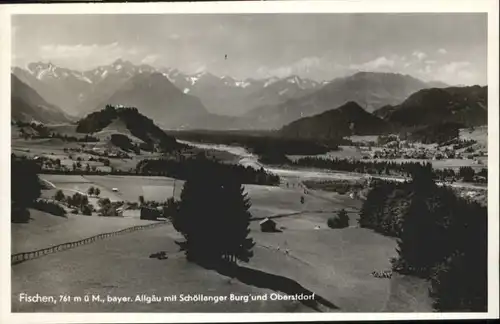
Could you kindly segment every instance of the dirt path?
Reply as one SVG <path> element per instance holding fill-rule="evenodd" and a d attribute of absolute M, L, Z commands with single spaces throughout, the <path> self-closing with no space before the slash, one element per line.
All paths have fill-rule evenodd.
<path fill-rule="evenodd" d="M 77 190 L 73 189 L 63 188 L 58 187 L 51 182 L 45 179 L 41 178 L 39 178 L 43 181 L 48 184 L 53 188 L 55 189 L 59 189 L 65 191 L 69 191 L 81 194 L 82 195 L 86 196 L 90 198 L 88 194 L 84 192 Z"/>

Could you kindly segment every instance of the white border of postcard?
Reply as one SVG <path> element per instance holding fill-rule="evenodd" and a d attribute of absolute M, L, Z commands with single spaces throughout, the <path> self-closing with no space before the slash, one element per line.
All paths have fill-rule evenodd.
<path fill-rule="evenodd" d="M 0 5 L 0 82 L 1 120 L 5 127 L 0 127 L 2 159 L 0 160 L 1 192 L 0 197 L 2 233 L 0 244 L 1 261 L 0 278 L 1 295 L 0 297 L 1 323 L 97 323 L 142 322 L 146 323 L 159 322 L 200 322 L 293 321 L 304 322 L 308 321 L 426 319 L 474 319 L 499 318 L 499 267 L 498 178 L 498 125 L 499 103 L 498 99 L 499 29 L 499 4 L 497 0 L 435 0 L 431 1 L 413 0 L 338 0 L 334 1 L 261 1 L 185 3 L 128 3 L 110 4 L 92 3 Z M 7 157 L 10 152 L 10 127 L 6 126 L 10 118 L 10 39 L 11 35 L 10 16 L 17 14 L 122 14 L 160 13 L 171 14 L 198 13 L 226 13 L 230 14 L 245 13 L 329 13 L 355 12 L 396 12 L 481 12 L 488 13 L 488 91 L 489 119 L 488 132 L 488 151 L 489 181 L 488 185 L 489 245 L 489 278 L 488 313 L 322 313 L 318 314 L 292 313 L 215 313 L 209 314 L 191 313 L 11 313 L 10 250 L 10 202 L 10 163 Z"/>

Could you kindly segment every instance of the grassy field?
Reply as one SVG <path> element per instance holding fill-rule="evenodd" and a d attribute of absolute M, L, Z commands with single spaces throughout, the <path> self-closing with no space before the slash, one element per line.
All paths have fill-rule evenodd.
<path fill-rule="evenodd" d="M 342 195 L 311 190 L 305 195 L 301 187 L 290 183 L 291 188 L 248 185 L 246 190 L 252 203 L 251 211 L 254 217 L 282 216 L 275 219 L 282 233 L 261 233 L 258 220 L 251 223 L 251 235 L 256 241 L 255 256 L 246 267 L 251 275 L 245 278 L 233 278 L 186 262 L 173 241 L 180 236 L 170 225 L 115 237 L 13 266 L 12 277 L 12 295 L 13 311 L 116 311 L 187 312 L 305 312 L 314 311 L 311 305 L 289 301 L 259 301 L 223 303 L 134 303 L 128 304 L 106 303 L 32 304 L 22 303 L 17 299 L 22 291 L 31 294 L 42 291 L 44 295 L 66 294 L 75 296 L 93 294 L 133 297 L 137 294 L 152 294 L 166 296 L 174 294 L 203 294 L 207 295 L 252 294 L 264 294 L 278 291 L 290 293 L 289 288 L 274 286 L 274 282 L 285 282 L 287 287 L 301 287 L 329 301 L 315 306 L 320 311 L 368 312 L 373 311 L 430 311 L 426 281 L 394 275 L 393 279 L 377 279 L 370 275 L 373 270 L 384 270 L 390 267 L 389 258 L 395 255 L 396 241 L 356 226 L 357 215 L 361 202 Z M 126 225 L 121 218 L 73 216 L 67 219 L 48 215 L 35 215 L 36 220 L 13 229 L 16 248 L 52 243 L 90 236 L 92 231 L 110 231 Z M 128 189 L 122 194 L 135 197 L 142 186 L 164 185 L 168 187 L 172 179 L 161 179 L 128 177 L 94 176 L 84 180 L 103 187 L 124 185 Z M 350 211 L 351 227 L 340 230 L 328 229 L 326 222 L 340 207 Z M 76 177 L 56 179 L 57 185 L 87 183 Z M 165 250 L 170 257 L 166 260 L 149 259 L 149 254 Z M 46 219 L 46 226 L 37 225 L 37 218 Z M 27 238 L 33 230 L 38 242 Z M 305 204 L 299 203 L 304 194 Z"/>
<path fill-rule="evenodd" d="M 488 144 L 488 131 L 487 126 L 480 126 L 482 127 L 477 127 L 473 130 L 465 129 L 460 129 L 459 136 L 462 140 L 474 140 L 483 147 L 487 148 Z"/>
<path fill-rule="evenodd" d="M 396 254 L 396 240 L 357 227 L 358 214 L 363 202 L 337 193 L 310 189 L 305 192 L 300 182 L 305 179 L 326 179 L 327 175 L 316 170 L 281 170 L 282 183 L 280 187 L 244 185 L 252 204 L 251 212 L 255 219 L 251 224 L 251 235 L 255 240 L 254 257 L 246 267 L 247 277 L 231 277 L 187 262 L 173 240 L 181 238 L 171 225 L 122 235 L 12 266 L 12 311 L 17 312 L 110 312 L 114 311 L 141 312 L 307 312 L 313 311 L 336 312 L 431 312 L 427 281 L 395 274 L 391 279 L 378 279 L 371 276 L 371 271 L 390 269 L 389 259 Z M 75 215 L 60 217 L 31 210 L 31 221 L 26 224 L 12 224 L 12 253 L 37 249 L 151 222 L 133 218 L 107 217 Z M 42 178 L 54 187 L 43 191 L 42 197 L 52 197 L 59 188 L 68 196 L 77 192 L 86 193 L 91 186 L 101 189 L 100 197 L 106 197 L 113 201 L 137 202 L 140 195 L 147 200 L 164 201 L 171 197 L 180 198 L 183 182 L 165 177 L 113 176 L 82 176 L 41 174 Z M 60 294 L 79 296 L 91 294 L 134 297 L 141 294 L 164 296 L 187 294 L 198 294 L 228 296 L 232 293 L 239 295 L 260 295 L 274 292 L 293 293 L 294 289 L 301 289 L 316 294 L 318 302 L 314 305 L 298 302 L 280 301 L 223 302 L 215 304 L 210 302 L 128 303 L 68 303 L 44 304 L 24 303 L 19 300 L 19 293 L 51 295 L 59 298 Z M 13 138 L 12 149 L 14 153 L 49 156 L 72 163 L 63 147 L 80 147 L 75 143 L 62 143 L 52 139 L 31 141 Z M 350 227 L 343 229 L 331 229 L 327 227 L 327 219 L 335 214 L 342 208 L 346 209 L 350 217 Z M 259 220 L 265 217 L 273 217 L 282 232 L 264 233 L 260 231 Z M 132 160 L 110 159 L 113 166 L 122 169 L 132 168 L 143 156 L 133 156 Z M 233 163 L 239 161 L 238 152 L 212 152 Z M 342 151 L 331 153 L 346 157 L 362 154 L 354 148 L 344 147 Z M 166 260 L 149 258 L 150 254 L 165 250 L 170 257 Z M 336 173 L 331 177 L 343 179 L 358 179 L 359 175 Z M 69 126 L 61 126 L 61 133 L 75 131 Z M 93 198 L 89 201 L 96 206 L 97 199 Z"/>
<path fill-rule="evenodd" d="M 137 302 L 128 304 L 104 303 L 30 304 L 19 302 L 20 292 L 58 296 L 62 294 L 81 296 L 86 294 L 134 297 L 138 294 L 169 296 L 173 294 L 199 294 L 223 296 L 252 294 L 259 295 L 287 289 L 274 287 L 271 281 L 264 285 L 260 278 L 279 278 L 294 287 L 298 285 L 326 300 L 328 304 L 318 305 L 318 311 L 368 312 L 372 311 L 405 312 L 430 310 L 424 281 L 396 276 L 391 279 L 376 279 L 370 275 L 371 271 L 386 269 L 389 265 L 388 258 L 394 254 L 395 241 L 366 230 L 353 228 L 341 230 L 320 229 L 314 231 L 314 215 L 302 215 L 302 217 L 290 217 L 281 221 L 288 228 L 281 233 L 260 233 L 254 222 L 251 234 L 258 244 L 254 249 L 255 256 L 246 267 L 256 275 L 244 279 L 232 278 L 186 262 L 183 254 L 179 253 L 173 240 L 180 238 L 170 225 L 116 237 L 16 265 L 12 271 L 12 306 L 14 312 L 50 311 L 85 311 L 104 312 L 113 311 L 142 312 L 301 312 L 314 311 L 311 307 L 298 302 L 288 301 L 276 301 L 224 302 L 216 304 L 200 302 L 194 303 L 171 302 L 146 304 Z M 170 257 L 166 260 L 149 259 L 149 254 L 165 250 Z M 283 248 L 289 248 L 289 255 L 283 252 Z"/>
<path fill-rule="evenodd" d="M 88 175 L 84 176 L 72 175 L 64 175 L 42 174 L 41 178 L 48 181 L 65 192 L 82 192 L 86 193 L 91 186 L 99 188 L 101 191 L 100 197 L 108 198 L 112 201 L 122 201 L 137 202 L 140 195 L 144 196 L 145 200 L 152 200 L 160 202 L 165 201 L 173 195 L 174 187 L 174 181 L 177 187 L 175 194 L 176 199 L 180 197 L 183 182 L 172 178 L 161 177 L 125 176 L 108 175 L 102 176 Z M 117 188 L 119 192 L 113 192 L 112 188 Z"/>
<path fill-rule="evenodd" d="M 148 221 L 130 218 L 89 216 L 69 214 L 65 217 L 57 216 L 36 210 L 30 209 L 30 222 L 25 224 L 11 224 L 11 253 L 27 252 L 89 237 L 102 233 L 116 231 L 138 225 L 142 225 L 152 223 Z"/>
<path fill-rule="evenodd" d="M 49 190 L 44 190 L 42 196 L 46 198 L 51 198 L 59 188 L 67 195 L 72 195 L 76 192 L 85 193 L 91 187 L 98 187 L 101 191 L 100 197 L 108 198 L 112 201 L 122 201 L 137 202 L 141 194 L 147 200 L 162 202 L 173 196 L 175 182 L 175 198 L 179 199 L 182 191 L 183 181 L 165 177 L 114 176 L 116 175 L 94 176 L 64 175 L 42 174 L 40 177 L 57 187 Z M 332 203 L 338 203 L 345 204 L 350 207 L 359 208 L 360 202 L 355 202 L 347 196 L 324 192 L 316 192 L 315 196 L 305 195 L 298 183 L 290 180 L 288 189 L 284 182 L 281 187 L 250 185 L 245 185 L 245 189 L 253 203 L 252 210 L 258 218 L 281 214 L 293 213 L 305 211 L 332 210 Z M 305 197 L 304 205 L 300 201 L 301 195 Z M 119 192 L 113 192 L 112 188 L 117 188 Z"/>

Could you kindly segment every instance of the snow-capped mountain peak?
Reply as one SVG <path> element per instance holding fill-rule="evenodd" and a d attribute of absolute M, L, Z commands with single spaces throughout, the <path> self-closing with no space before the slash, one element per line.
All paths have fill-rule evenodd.
<path fill-rule="evenodd" d="M 266 87 L 278 81 L 280 79 L 277 77 L 272 77 L 268 79 L 267 79 L 265 83 L 264 82 L 264 87 Z"/>
<path fill-rule="evenodd" d="M 249 86 L 250 86 L 251 83 L 247 81 L 236 81 L 235 84 L 238 87 L 245 88 Z"/>

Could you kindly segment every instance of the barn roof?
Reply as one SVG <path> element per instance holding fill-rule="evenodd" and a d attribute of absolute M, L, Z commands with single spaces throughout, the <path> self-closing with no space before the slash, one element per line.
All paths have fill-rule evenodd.
<path fill-rule="evenodd" d="M 275 223 L 272 219 L 268 218 L 266 218 L 262 220 L 259 224 L 269 223 L 270 222 Z"/>

